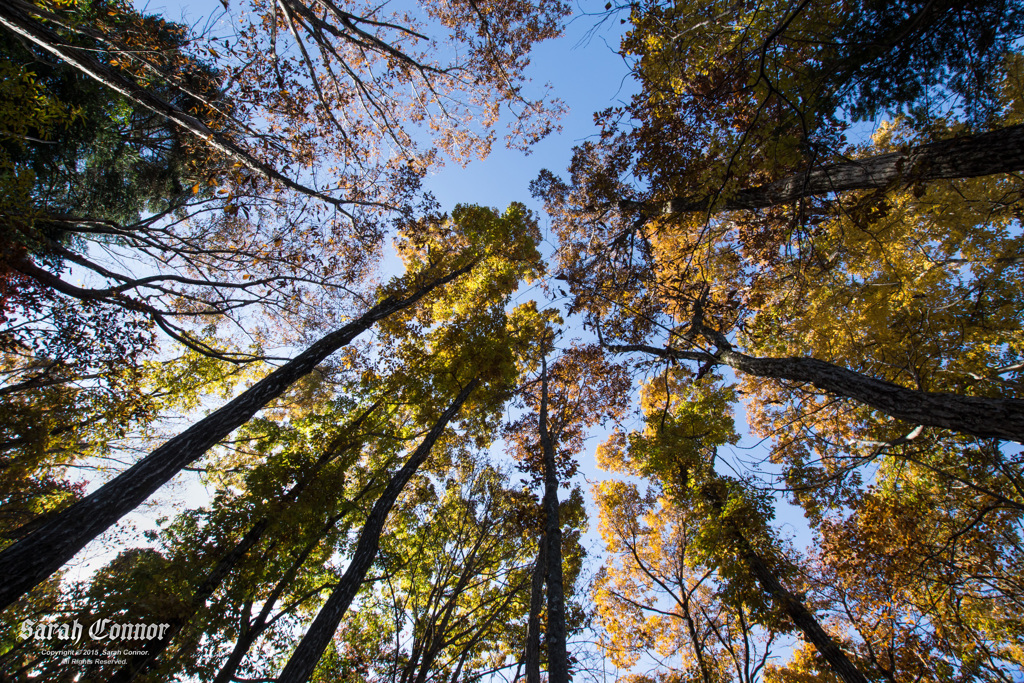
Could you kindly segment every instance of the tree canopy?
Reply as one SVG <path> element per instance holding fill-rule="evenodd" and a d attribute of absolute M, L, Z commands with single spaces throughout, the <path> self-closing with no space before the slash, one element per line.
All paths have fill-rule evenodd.
<path fill-rule="evenodd" d="M 583 11 L 623 28 L 618 51 L 630 71 L 630 100 L 595 114 L 596 135 L 579 135 L 566 173 L 540 169 L 529 189 L 543 207 L 440 206 L 424 183 L 444 166 L 486 158 L 497 139 L 524 154 L 557 129 L 566 105 L 527 76 L 534 47 L 561 35 L 573 8 L 559 0 L 371 3 L 303 0 L 225 2 L 225 18 L 200 30 L 118 0 L 9 0 L 0 7 L 0 621 L 0 678 L 18 681 L 436 681 L 798 683 L 802 681 L 1004 683 L 1024 676 L 1024 332 L 1024 4 L 1015 0 L 614 1 Z M 129 520 L 146 509 L 159 518 L 138 534 Z"/>

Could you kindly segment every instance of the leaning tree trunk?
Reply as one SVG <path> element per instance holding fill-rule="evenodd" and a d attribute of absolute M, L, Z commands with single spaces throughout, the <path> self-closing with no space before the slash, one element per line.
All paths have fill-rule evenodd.
<path fill-rule="evenodd" d="M 774 572 L 766 564 L 750 543 L 743 531 L 733 523 L 724 522 L 719 516 L 719 523 L 725 523 L 737 545 L 737 553 L 764 592 L 768 594 L 779 607 L 793 622 L 827 662 L 836 675 L 846 683 L 868 683 L 868 679 L 857 669 L 829 634 L 825 631 L 799 598 L 783 586 Z M 713 487 L 704 487 L 702 493 L 717 513 L 721 513 L 724 501 L 720 495 L 715 495 Z"/>
<path fill-rule="evenodd" d="M 793 175 L 763 186 L 741 190 L 725 201 L 715 204 L 715 196 L 676 198 L 660 202 L 640 202 L 624 200 L 617 203 L 621 211 L 638 211 L 648 215 L 694 212 L 760 209 L 788 203 L 803 198 L 850 190 L 874 189 L 942 179 L 969 178 L 1024 170 L 1024 125 L 1017 125 L 980 134 L 927 144 L 904 151 L 890 153 L 828 165 Z"/>
<path fill-rule="evenodd" d="M 250 622 L 247 614 L 243 615 L 244 622 L 240 628 L 239 635 L 231 652 L 222 665 L 212 683 L 218 683 L 231 682 L 244 658 L 256 640 L 267 628 L 268 624 L 258 621 L 254 623 Z"/>
<path fill-rule="evenodd" d="M 306 683 L 312 674 L 364 579 L 377 554 L 380 538 L 387 516 L 404 487 L 426 458 L 437 439 L 471 393 L 480 384 L 479 379 L 473 379 L 460 393 L 454 401 L 444 412 L 406 463 L 389 481 L 384 491 L 373 507 L 361 532 L 349 565 L 342 577 L 277 679 L 278 683 Z"/>
<path fill-rule="evenodd" d="M 777 577 L 765 564 L 761 558 L 750 546 L 746 539 L 740 538 L 740 546 L 744 561 L 764 591 L 768 593 L 828 663 L 831 669 L 846 683 L 868 683 L 868 679 L 856 668 L 836 642 L 821 626 L 814 616 L 797 596 L 782 586 Z"/>
<path fill-rule="evenodd" d="M 655 347 L 643 344 L 603 344 L 606 349 L 621 353 L 640 352 L 678 360 L 686 360 L 713 365 L 726 365 L 738 371 L 758 377 L 810 383 L 819 389 L 839 398 L 852 399 L 893 417 L 915 425 L 941 428 L 984 438 L 995 438 L 1024 443 L 1024 401 L 1018 399 L 978 397 L 955 394 L 914 390 L 810 357 L 754 357 L 735 351 L 721 334 L 704 328 L 705 334 L 717 348 L 714 353 Z"/>
<path fill-rule="evenodd" d="M 457 582 L 447 594 L 441 593 L 438 604 L 441 609 L 439 613 L 435 610 L 426 626 L 423 639 L 424 645 L 413 683 L 426 683 L 439 656 L 443 649 L 454 641 L 450 640 L 453 623 L 452 619 L 459 604 L 459 599 L 470 585 L 480 566 L 480 548 L 485 539 L 479 538 L 467 555 L 463 555 Z M 457 628 L 462 628 L 461 622 Z M 490 620 L 489 616 L 484 623 Z M 428 599 L 428 604 L 433 601 Z"/>
<path fill-rule="evenodd" d="M 230 402 L 161 446 L 116 478 L 63 512 L 0 554 L 0 573 L 5 579 L 0 591 L 0 611 L 54 573 L 88 543 L 141 503 L 164 484 L 232 431 L 246 422 L 267 403 L 280 395 L 297 380 L 312 371 L 316 365 L 383 318 L 411 305 L 435 288 L 447 283 L 471 269 L 469 265 L 420 288 L 404 299 L 386 298 L 357 319 L 327 335 Z"/>
<path fill-rule="evenodd" d="M 545 515 L 547 551 L 546 574 L 547 596 L 547 635 L 548 683 L 568 683 L 569 677 L 566 640 L 565 609 L 562 563 L 562 540 L 559 513 L 559 503 L 557 494 L 558 482 L 553 441 L 547 425 L 547 410 L 548 404 L 546 360 L 542 359 L 542 392 L 539 421 L 539 429 L 544 458 L 544 475 L 545 489 L 543 503 Z"/>
<path fill-rule="evenodd" d="M 832 395 L 856 400 L 891 416 L 912 424 L 943 428 L 984 438 L 994 438 L 1024 442 L 1024 401 L 1009 398 L 1001 399 L 912 390 L 887 381 L 881 380 L 817 359 L 806 357 L 776 358 L 757 358 L 730 350 L 721 350 L 717 355 L 720 360 L 734 369 L 753 376 L 807 382 Z"/>
<path fill-rule="evenodd" d="M 286 571 L 264 602 L 259 613 L 255 619 L 250 620 L 246 613 L 244 624 L 234 647 L 211 683 L 229 683 L 233 680 L 242 661 L 258 637 L 272 625 L 274 621 L 270 615 L 281 596 L 289 585 L 293 583 L 295 577 L 313 552 L 320 544 L 327 533 L 348 513 L 344 511 L 328 519 L 321 532 L 305 546 Z"/>

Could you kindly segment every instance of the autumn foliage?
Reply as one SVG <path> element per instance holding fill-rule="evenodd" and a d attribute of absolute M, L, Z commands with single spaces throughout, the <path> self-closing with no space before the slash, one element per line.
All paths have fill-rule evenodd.
<path fill-rule="evenodd" d="M 530 188 L 546 216 L 525 205 L 440 207 L 422 181 L 446 165 L 484 159 L 498 140 L 521 152 L 557 130 L 566 105 L 525 76 L 535 45 L 560 36 L 572 7 L 558 0 L 467 0 L 399 3 L 263 0 L 226 3 L 226 20 L 199 31 L 117 0 L 9 0 L 0 7 L 0 616 L 0 678 L 18 681 L 478 681 L 671 683 L 1008 682 L 1024 675 L 1024 394 L 1024 56 L 1024 4 L 1014 0 L 610 2 L 593 12 L 625 27 L 619 48 L 635 88 L 629 101 L 596 114 L 597 133 L 575 147 L 567 174 L 541 170 Z M 20 625 L 99 621 L 166 623 L 123 659 L 73 663 L 46 654 L 54 644 Z"/>

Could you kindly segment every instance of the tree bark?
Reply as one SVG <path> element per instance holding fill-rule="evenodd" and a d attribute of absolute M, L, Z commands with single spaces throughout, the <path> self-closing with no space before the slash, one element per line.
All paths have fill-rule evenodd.
<path fill-rule="evenodd" d="M 781 585 L 775 572 L 770 569 L 752 546 L 742 531 L 733 524 L 729 524 L 729 530 L 736 543 L 738 554 L 760 586 L 801 631 L 805 637 L 827 661 L 831 669 L 846 683 L 868 683 L 868 679 L 852 664 L 847 656 L 828 633 L 823 629 L 814 616 L 797 596 Z M 704 496 L 716 511 L 720 513 L 724 502 L 720 496 L 715 494 L 713 487 L 703 487 Z"/>
<path fill-rule="evenodd" d="M 868 683 L 868 679 L 855 667 L 843 651 L 826 631 L 821 626 L 799 598 L 782 586 L 777 577 L 766 565 L 745 539 L 740 537 L 740 544 L 743 557 L 752 574 L 766 593 L 768 593 L 828 663 L 832 670 L 846 683 Z"/>
<path fill-rule="evenodd" d="M 161 446 L 116 478 L 85 498 L 68 508 L 34 532 L 0 553 L 0 575 L 6 578 L 0 590 L 0 610 L 5 608 L 55 572 L 88 543 L 140 504 L 154 492 L 232 431 L 246 422 L 267 403 L 280 395 L 297 380 L 311 371 L 320 362 L 380 320 L 411 305 L 435 288 L 447 283 L 471 269 L 471 264 L 420 288 L 404 299 L 386 298 L 357 319 L 327 335 L 230 402 Z"/>
<path fill-rule="evenodd" d="M 881 380 L 817 359 L 804 357 L 782 358 L 757 358 L 729 350 L 722 350 L 717 355 L 723 363 L 735 369 L 754 376 L 807 382 L 832 395 L 853 399 L 910 424 L 943 428 L 984 438 L 997 438 L 1024 443 L 1024 401 L 1013 399 L 997 399 L 912 390 L 887 381 Z"/>
<path fill-rule="evenodd" d="M 851 190 L 874 189 L 942 179 L 969 178 L 1024 170 L 1024 125 L 1017 125 L 980 134 L 927 144 L 907 150 L 833 164 L 795 174 L 763 186 L 741 190 L 733 197 L 716 204 L 716 196 L 680 197 L 660 202 L 639 202 L 624 200 L 617 203 L 621 211 L 640 211 L 649 215 L 710 211 L 714 212 L 770 208 L 803 198 Z"/>
<path fill-rule="evenodd" d="M 295 559 L 263 603 L 260 612 L 255 619 L 249 619 L 249 611 L 245 613 L 243 626 L 234 647 L 214 679 L 212 683 L 231 683 L 242 661 L 257 638 L 273 624 L 274 620 L 270 618 L 270 614 L 288 585 L 292 583 L 296 575 L 309 557 L 333 526 L 347 513 L 343 512 L 327 520 L 322 533 L 307 544 Z"/>
<path fill-rule="evenodd" d="M 255 641 L 268 626 L 264 623 L 258 622 L 254 625 L 249 619 L 249 612 L 243 615 L 245 622 L 231 652 L 214 678 L 212 683 L 230 682 L 235 675 L 245 656 Z"/>
<path fill-rule="evenodd" d="M 1024 401 L 1018 399 L 977 397 L 948 393 L 919 391 L 865 375 L 828 362 L 809 357 L 754 357 L 733 350 L 719 332 L 708 335 L 717 346 L 716 352 L 668 349 L 639 344 L 622 345 L 604 344 L 605 348 L 619 353 L 640 352 L 668 358 L 727 366 L 753 376 L 809 383 L 821 390 L 837 397 L 855 400 L 893 417 L 915 425 L 942 428 L 983 438 L 995 438 L 1024 443 Z"/>
<path fill-rule="evenodd" d="M 563 584 L 561 536 L 557 490 L 558 484 L 553 440 L 548 429 L 547 420 L 548 401 L 546 360 L 542 357 L 542 391 L 539 421 L 540 438 L 544 456 L 544 473 L 545 489 L 543 503 L 546 521 L 547 561 L 546 581 L 547 589 L 547 633 L 548 683 L 568 683 L 569 677 L 566 639 L 564 588 Z"/>
<path fill-rule="evenodd" d="M 373 507 L 360 535 L 349 565 L 326 603 L 320 611 L 278 678 L 278 683 L 306 683 L 310 677 L 365 577 L 375 558 L 379 547 L 379 538 L 388 515 L 401 491 L 428 455 L 434 443 L 471 393 L 480 383 L 478 379 L 472 379 L 433 426 L 423 441 L 402 468 L 389 481 L 384 491 Z"/>
<path fill-rule="evenodd" d="M 543 592 L 546 576 L 547 551 L 548 547 L 546 533 L 541 535 L 538 545 L 538 552 L 531 583 L 531 596 L 528 619 L 524 660 L 526 683 L 540 683 L 540 614 L 543 603 Z"/>

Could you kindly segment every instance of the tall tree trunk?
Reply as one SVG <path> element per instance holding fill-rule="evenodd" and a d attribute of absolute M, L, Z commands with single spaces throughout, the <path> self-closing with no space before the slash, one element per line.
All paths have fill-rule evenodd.
<path fill-rule="evenodd" d="M 997 399 L 912 390 L 887 381 L 881 380 L 817 359 L 804 357 L 784 358 L 756 358 L 730 350 L 721 350 L 717 355 L 721 361 L 735 369 L 754 376 L 807 382 L 824 391 L 836 396 L 853 399 L 910 424 L 944 428 L 984 438 L 997 438 L 1024 443 L 1024 401 L 1013 399 Z"/>
<path fill-rule="evenodd" d="M 563 584 L 561 534 L 557 491 L 558 483 L 553 440 L 547 425 L 548 398 L 546 360 L 542 357 L 542 390 L 539 421 L 540 436 L 544 459 L 544 475 L 545 489 L 543 503 L 546 521 L 547 561 L 546 581 L 547 589 L 547 635 L 548 683 L 568 683 L 569 678 L 566 637 L 564 588 Z"/>
<path fill-rule="evenodd" d="M 474 653 L 474 649 L 487 637 L 495 622 L 502 613 L 501 611 L 514 599 L 516 594 L 526 583 L 515 585 L 487 617 L 481 621 L 473 623 L 472 627 L 463 629 L 463 633 L 476 629 L 474 633 L 467 642 L 463 643 L 461 652 L 458 658 L 458 664 L 450 680 L 455 683 L 461 680 L 459 675 L 469 657 Z M 425 669 L 420 672 L 419 683 L 424 683 L 430 679 L 430 673 L 435 673 Z M 442 643 L 442 647 L 438 649 L 438 654 L 443 647 L 453 643 L 456 639 L 450 639 L 446 643 Z M 436 661 L 437 652 L 433 657 Z M 516 675 L 511 680 L 516 681 Z M 517 666 L 517 673 L 521 664 Z"/>
<path fill-rule="evenodd" d="M 56 571 L 88 543 L 140 504 L 154 492 L 232 431 L 246 422 L 258 411 L 332 353 L 341 348 L 378 321 L 413 304 L 433 289 L 447 283 L 471 269 L 471 264 L 420 288 L 404 299 L 386 298 L 357 319 L 327 335 L 230 402 L 161 446 L 116 478 L 63 512 L 0 554 L 0 575 L 6 578 L 0 590 L 1 611 Z"/>
<path fill-rule="evenodd" d="M 540 614 L 543 604 L 543 593 L 547 570 L 547 552 L 548 548 L 546 532 L 539 539 L 537 556 L 531 582 L 531 595 L 528 619 L 524 663 L 526 683 L 540 683 Z"/>
<path fill-rule="evenodd" d="M 727 366 L 752 376 L 809 383 L 833 396 L 855 400 L 893 417 L 915 425 L 941 428 L 985 438 L 996 438 L 1024 443 L 1024 401 L 1010 398 L 990 398 L 914 390 L 810 357 L 754 357 L 735 351 L 722 335 L 704 328 L 706 336 L 718 347 L 714 353 L 696 351 L 659 348 L 641 344 L 618 345 L 604 344 L 605 348 L 617 352 L 641 352 L 668 358 Z"/>
<path fill-rule="evenodd" d="M 278 678 L 278 683 L 306 683 L 310 677 L 365 577 L 377 554 L 380 536 L 387 517 L 399 494 L 428 455 L 433 445 L 473 390 L 480 384 L 479 379 L 472 379 L 433 426 L 428 434 L 403 467 L 389 481 L 382 495 L 374 505 L 360 535 L 349 565 L 328 600 L 320 611 Z"/>
<path fill-rule="evenodd" d="M 459 683 L 462 670 L 466 661 L 471 653 L 470 649 L 463 650 L 463 652 L 454 671 L 450 680 L 450 683 Z M 517 671 L 512 680 L 515 683 L 519 670 L 517 666 Z"/>
<path fill-rule="evenodd" d="M 247 611 L 244 616 L 245 622 L 234 647 L 214 679 L 212 683 L 231 683 L 242 661 L 254 642 L 265 630 L 271 626 L 274 620 L 270 618 L 270 614 L 285 590 L 293 581 L 296 575 L 309 557 L 332 527 L 347 513 L 343 512 L 330 518 L 324 526 L 322 533 L 308 543 L 294 560 L 263 603 L 260 612 L 255 619 L 249 620 Z"/>
<path fill-rule="evenodd" d="M 219 683 L 230 682 L 235 675 L 245 656 L 251 648 L 256 639 L 266 630 L 267 625 L 258 621 L 254 623 L 249 620 L 250 611 L 245 611 L 241 618 L 245 621 L 241 625 L 239 634 L 234 646 L 215 677 L 212 683 Z"/>
<path fill-rule="evenodd" d="M 908 150 L 828 165 L 793 175 L 763 186 L 741 190 L 732 198 L 713 206 L 716 196 L 686 197 L 657 202 L 619 201 L 618 208 L 623 211 L 639 211 L 649 215 L 709 211 L 723 211 L 766 208 L 808 197 L 850 190 L 872 189 L 943 179 L 969 178 L 1024 170 L 1024 125 L 1017 125 L 980 134 L 922 145 Z"/>
<path fill-rule="evenodd" d="M 734 524 L 729 524 L 729 530 L 736 543 L 739 557 L 746 565 L 764 592 L 771 596 L 779 607 L 794 623 L 828 663 L 831 669 L 846 683 L 868 683 L 868 679 L 852 664 L 846 655 L 797 596 L 782 586 L 775 573 L 766 564 L 750 543 L 743 531 Z M 719 514 L 725 502 L 712 486 L 705 486 L 702 494 Z"/>
<path fill-rule="evenodd" d="M 846 683 L 868 683 L 868 679 L 857 669 L 829 634 L 823 629 L 814 616 L 797 596 L 782 586 L 777 577 L 765 564 L 761 558 L 750 546 L 746 539 L 741 538 L 740 546 L 744 561 L 764 591 L 768 593 L 828 663 L 831 669 Z"/>
<path fill-rule="evenodd" d="M 450 591 L 441 590 L 438 603 L 441 608 L 440 616 L 434 611 L 423 639 L 426 645 L 413 683 L 425 683 L 430 675 L 438 656 L 445 647 L 451 643 L 452 618 L 459 603 L 459 599 L 465 591 L 476 574 L 478 567 L 478 559 L 485 537 L 481 535 L 476 540 L 469 553 L 462 557 L 457 581 Z M 443 605 L 440 600 L 444 600 Z"/>

